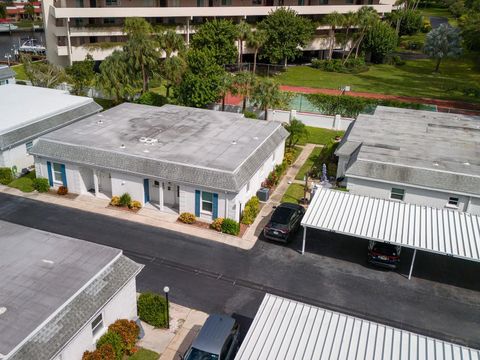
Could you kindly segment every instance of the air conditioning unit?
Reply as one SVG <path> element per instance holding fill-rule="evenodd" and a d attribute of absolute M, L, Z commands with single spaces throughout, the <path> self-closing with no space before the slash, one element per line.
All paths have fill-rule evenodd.
<path fill-rule="evenodd" d="M 268 201 L 269 197 L 269 195 L 270 189 L 266 188 L 260 188 L 257 192 L 257 194 L 256 194 L 260 201 L 264 202 Z"/>

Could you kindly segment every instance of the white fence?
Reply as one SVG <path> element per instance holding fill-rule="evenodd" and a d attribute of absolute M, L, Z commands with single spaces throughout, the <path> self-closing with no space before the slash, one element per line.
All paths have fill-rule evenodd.
<path fill-rule="evenodd" d="M 325 115 L 313 113 L 299 112 L 295 110 L 288 111 L 280 110 L 269 110 L 269 114 L 268 116 L 269 120 L 277 121 L 282 122 L 288 122 L 294 118 L 302 122 L 307 126 L 337 130 L 345 131 L 348 127 L 355 119 L 341 117 L 340 115 L 332 116 Z"/>

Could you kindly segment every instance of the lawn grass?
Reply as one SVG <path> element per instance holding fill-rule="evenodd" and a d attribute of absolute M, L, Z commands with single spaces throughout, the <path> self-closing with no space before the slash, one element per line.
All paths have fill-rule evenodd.
<path fill-rule="evenodd" d="M 25 72 L 23 64 L 21 64 L 17 65 L 11 66 L 11 68 L 16 74 L 15 78 L 17 79 L 15 80 L 21 80 L 25 81 L 29 79 L 28 78 Z"/>
<path fill-rule="evenodd" d="M 292 183 L 287 189 L 281 200 L 282 204 L 284 202 L 299 204 L 301 199 L 304 197 L 304 186 L 300 184 L 294 183 Z"/>
<path fill-rule="evenodd" d="M 303 180 L 305 175 L 311 168 L 314 163 L 315 159 L 317 158 L 320 153 L 322 149 L 321 147 L 315 147 L 312 152 L 300 169 L 295 178 L 297 180 Z"/>
<path fill-rule="evenodd" d="M 153 351 L 142 348 L 138 348 L 140 349 L 133 355 L 129 357 L 128 356 L 128 360 L 158 360 L 158 359 L 160 355 L 157 353 Z"/>
<path fill-rule="evenodd" d="M 343 136 L 344 131 L 339 131 L 321 128 L 313 127 L 306 126 L 308 132 L 308 136 L 303 137 L 299 140 L 298 145 L 305 145 L 306 143 L 310 143 L 320 145 L 325 145 L 337 136 Z"/>
<path fill-rule="evenodd" d="M 368 92 L 397 95 L 467 101 L 480 103 L 480 99 L 463 95 L 460 89 L 467 87 L 477 87 L 480 82 L 480 73 L 478 59 L 476 64 L 474 54 L 468 54 L 459 59 L 449 59 L 442 62 L 439 73 L 434 73 L 435 64 L 432 60 L 428 59 L 406 61 L 406 65 L 398 66 L 385 64 L 371 65 L 368 71 L 358 74 L 351 74 L 328 72 L 306 66 L 291 67 L 285 72 L 277 76 L 278 83 L 284 85 L 339 89 L 349 84 L 352 91 Z"/>
<path fill-rule="evenodd" d="M 14 180 L 10 183 L 7 185 L 10 187 L 15 188 L 23 192 L 29 193 L 30 192 L 34 191 L 32 178 L 29 176 L 23 176 Z"/>

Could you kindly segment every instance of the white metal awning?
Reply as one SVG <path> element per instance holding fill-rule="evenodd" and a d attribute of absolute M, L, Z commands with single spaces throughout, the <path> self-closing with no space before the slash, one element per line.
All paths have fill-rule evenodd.
<path fill-rule="evenodd" d="M 336 359 L 340 360 L 353 359 L 361 359 L 382 360 L 386 359 L 433 360 L 441 360 L 445 359 L 454 360 L 480 360 L 480 351 L 385 325 L 276 296 L 270 294 L 266 294 L 251 326 L 234 360 L 259 360 Z"/>
<path fill-rule="evenodd" d="M 410 248 L 457 257 L 472 261 L 480 261 L 480 216 L 448 209 L 440 209 L 395 201 L 351 194 L 347 192 L 328 189 L 322 189 L 317 191 L 303 218 L 301 223 L 304 228 L 312 228 L 344 234 L 360 238 L 390 243 Z M 306 237 L 304 231 L 304 241 L 302 249 L 304 253 Z"/>

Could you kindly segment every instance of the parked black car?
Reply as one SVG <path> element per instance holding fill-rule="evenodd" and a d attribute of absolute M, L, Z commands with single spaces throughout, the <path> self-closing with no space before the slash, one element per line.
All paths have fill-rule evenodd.
<path fill-rule="evenodd" d="M 239 347 L 239 326 L 235 319 L 225 315 L 212 314 L 208 318 L 194 341 L 182 359 L 185 360 L 233 360 Z"/>
<path fill-rule="evenodd" d="M 391 269 L 395 269 L 399 266 L 400 262 L 401 247 L 396 245 L 389 244 L 381 242 L 369 241 L 368 248 L 368 261 L 370 264 Z"/>
<path fill-rule="evenodd" d="M 274 211 L 269 222 L 265 225 L 263 232 L 265 238 L 276 241 L 286 242 L 290 241 L 292 237 L 299 227 L 305 211 L 303 207 L 299 205 L 290 203 L 281 203 Z"/>

